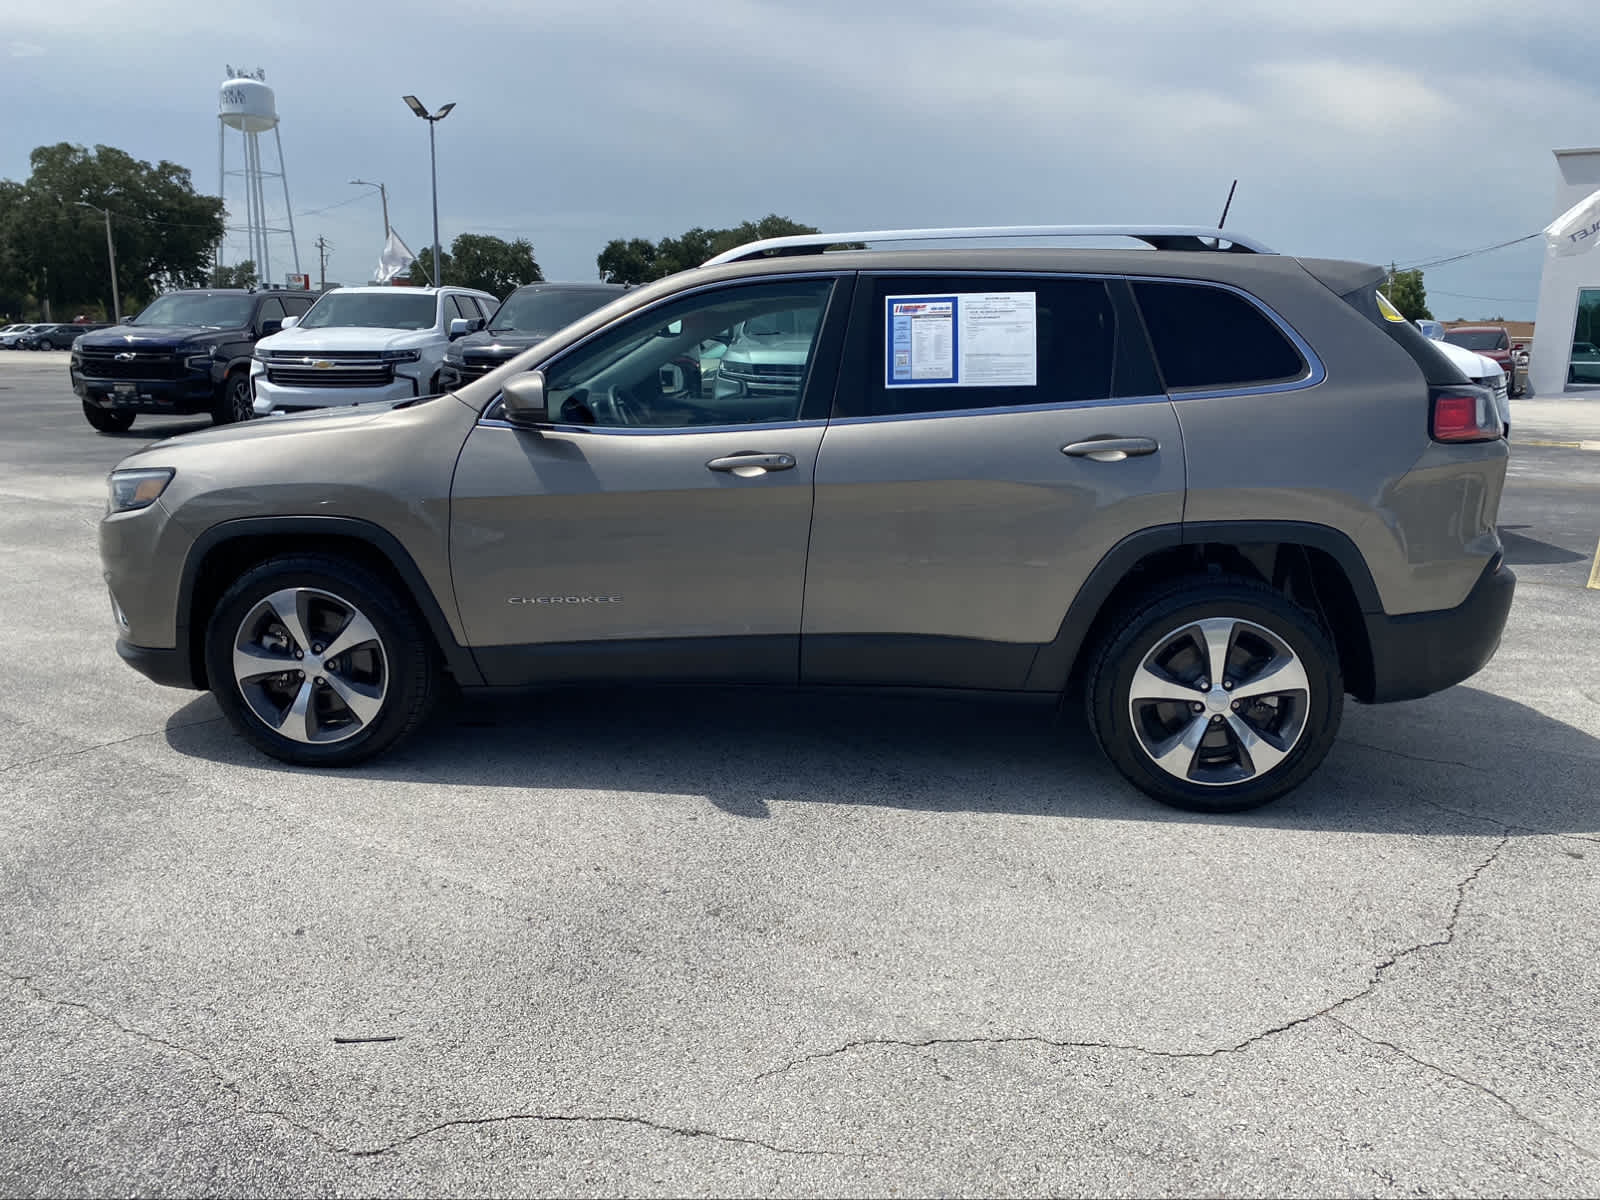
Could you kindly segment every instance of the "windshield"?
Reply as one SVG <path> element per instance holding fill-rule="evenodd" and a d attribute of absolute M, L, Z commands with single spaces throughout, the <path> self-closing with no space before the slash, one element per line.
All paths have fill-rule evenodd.
<path fill-rule="evenodd" d="M 176 293 L 159 298 L 127 324 L 139 326 L 204 326 L 218 328 L 239 328 L 248 324 L 254 305 L 254 297 L 247 295 L 217 295 Z"/>
<path fill-rule="evenodd" d="M 392 292 L 330 292 L 319 299 L 299 323 L 300 328 L 352 327 L 409 330 L 425 330 L 435 327 L 437 303 L 434 295 L 413 293 L 399 290 Z"/>
<path fill-rule="evenodd" d="M 514 293 L 498 310 L 490 323 L 492 331 L 515 331 L 531 333 L 552 333 L 563 328 L 615 298 L 616 293 L 599 291 L 535 291 Z"/>
<path fill-rule="evenodd" d="M 1489 331 L 1451 331 L 1446 333 L 1444 341 L 1475 351 L 1498 349 L 1504 348 L 1505 335 L 1502 331 L 1493 330 Z"/>

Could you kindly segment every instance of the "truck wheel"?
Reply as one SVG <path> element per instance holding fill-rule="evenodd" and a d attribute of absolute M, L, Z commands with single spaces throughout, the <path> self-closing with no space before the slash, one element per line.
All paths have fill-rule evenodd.
<path fill-rule="evenodd" d="M 1087 696 L 1091 728 L 1104 753 L 1129 781 L 1155 799 L 1182 809 L 1211 813 L 1243 811 L 1267 803 L 1301 784 L 1323 760 L 1335 737 L 1342 717 L 1343 685 L 1336 650 L 1315 619 L 1271 588 L 1241 576 L 1188 578 L 1147 598 L 1102 644 L 1093 662 Z"/>
<path fill-rule="evenodd" d="M 235 370 L 226 377 L 220 394 L 212 410 L 213 424 L 220 425 L 250 420 L 255 417 L 248 374 L 245 370 Z"/>
<path fill-rule="evenodd" d="M 235 729 L 257 748 L 282 761 L 309 766 L 343 766 L 369 758 L 406 738 L 425 720 L 440 691 L 442 671 L 427 630 L 404 597 L 380 575 L 334 556 L 303 554 L 272 559 L 249 570 L 225 592 L 208 624 L 205 643 L 207 677 L 219 704 Z"/>
<path fill-rule="evenodd" d="M 85 418 L 92 427 L 100 432 L 111 433 L 125 432 L 132 427 L 135 419 L 135 413 L 103 409 L 84 400 L 82 406 Z"/>

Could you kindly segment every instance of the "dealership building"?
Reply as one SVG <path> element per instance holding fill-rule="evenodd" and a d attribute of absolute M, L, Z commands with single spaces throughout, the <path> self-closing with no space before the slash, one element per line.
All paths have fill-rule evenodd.
<path fill-rule="evenodd" d="M 1546 252 L 1542 274 L 1528 379 L 1535 395 L 1558 395 L 1570 385 L 1585 387 L 1600 384 L 1600 253 L 1592 251 L 1563 257 Z M 1554 150 L 1559 172 L 1552 220 L 1600 189 L 1600 148 Z"/>

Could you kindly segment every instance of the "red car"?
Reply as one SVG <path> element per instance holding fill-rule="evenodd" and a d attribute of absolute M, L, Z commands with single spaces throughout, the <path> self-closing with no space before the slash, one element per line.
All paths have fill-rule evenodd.
<path fill-rule="evenodd" d="M 1505 371 L 1509 395 L 1518 395 L 1520 390 L 1515 385 L 1517 374 L 1512 342 L 1508 332 L 1504 327 L 1493 325 L 1461 325 L 1446 330 L 1443 340 L 1449 343 L 1477 353 L 1496 362 Z"/>

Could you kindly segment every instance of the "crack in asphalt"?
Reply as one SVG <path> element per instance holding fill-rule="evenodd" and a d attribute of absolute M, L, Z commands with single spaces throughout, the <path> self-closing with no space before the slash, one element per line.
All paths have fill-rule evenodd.
<path fill-rule="evenodd" d="M 1411 761 L 1440 765 L 1455 766 L 1487 774 L 1488 768 L 1471 763 L 1450 759 L 1444 759 L 1414 754 L 1408 752 L 1348 739 L 1341 739 L 1341 744 L 1365 749 L 1402 758 Z"/>
<path fill-rule="evenodd" d="M 1493 826 L 1506 834 L 1515 833 L 1600 843 L 1600 836 L 1563 832 L 1510 823 L 1496 817 L 1473 813 L 1431 800 L 1423 799 L 1421 803 L 1440 811 Z"/>
<path fill-rule="evenodd" d="M 1590 1159 L 1600 1159 L 1600 1153 L 1554 1128 L 1521 1109 L 1517 1104 L 1491 1087 L 1417 1055 L 1393 1042 L 1367 1034 L 1335 1016 L 1329 1016 L 1330 1020 L 1360 1040 L 1371 1045 L 1387 1049 L 1415 1064 L 1473 1089 L 1497 1102 L 1517 1118 L 1531 1125 Z"/>
<path fill-rule="evenodd" d="M 620 1114 L 572 1114 L 512 1113 L 496 1116 L 454 1119 L 431 1126 L 379 1147 L 347 1151 L 352 1157 L 372 1157 L 388 1153 L 435 1134 L 455 1128 L 522 1122 L 582 1124 L 586 1123 L 630 1125 L 692 1139 L 703 1138 L 723 1143 L 755 1147 L 782 1155 L 848 1157 L 863 1157 L 863 1155 L 829 1150 L 782 1146 L 759 1139 L 724 1133 L 696 1126 L 677 1126 L 634 1115 Z"/>
<path fill-rule="evenodd" d="M 1456 896 L 1440 936 L 1403 949 L 1376 963 L 1367 986 L 1316 1011 L 1266 1029 L 1235 1044 L 1203 1050 L 1163 1050 L 1134 1043 L 1055 1039 L 1039 1034 L 927 1038 L 923 1039 L 876 1038 L 858 1039 L 828 1050 L 806 1055 L 756 1075 L 753 1082 L 760 1082 L 806 1065 L 872 1047 L 923 1049 L 940 1046 L 1033 1044 L 1061 1049 L 1122 1051 L 1169 1059 L 1203 1059 L 1241 1052 L 1262 1041 L 1332 1014 L 1341 1008 L 1368 996 L 1382 983 L 1386 973 L 1405 959 L 1422 952 L 1451 945 L 1468 892 L 1487 868 L 1495 862 L 1510 842 L 1510 834 L 1502 834 L 1489 854 L 1456 883 Z"/>
<path fill-rule="evenodd" d="M 395 1151 L 417 1141 L 452 1128 L 523 1122 L 630 1125 L 692 1139 L 702 1138 L 726 1144 L 750 1146 L 781 1155 L 847 1157 L 865 1157 L 858 1153 L 787 1146 L 701 1127 L 674 1125 L 631 1114 L 593 1114 L 515 1113 L 475 1118 L 458 1118 L 432 1125 L 378 1147 L 360 1148 L 342 1145 L 286 1112 L 251 1107 L 234 1079 L 230 1079 L 211 1058 L 185 1045 L 129 1025 L 111 1014 L 84 1003 L 55 997 L 38 987 L 28 975 L 9 975 L 10 980 L 47 1005 L 82 1012 L 139 1041 L 173 1052 L 203 1066 L 236 1105 L 235 1118 L 250 1116 L 271 1119 L 312 1138 L 330 1152 L 347 1157 L 374 1157 Z M 209 1120 L 195 1125 L 217 1123 Z"/>
<path fill-rule="evenodd" d="M 334 1152 L 341 1153 L 347 1152 L 316 1129 L 300 1122 L 281 1110 L 265 1110 L 250 1107 L 236 1081 L 229 1078 L 217 1064 L 207 1056 L 184 1045 L 126 1024 L 114 1015 L 79 1001 L 62 999 L 51 995 L 33 983 L 33 975 L 9 975 L 11 981 L 25 989 L 40 1001 L 55 1007 L 80 1011 L 111 1026 L 125 1035 L 180 1055 L 205 1067 L 237 1107 L 236 1116 L 257 1116 L 276 1120 L 297 1131 L 307 1135 Z"/>
<path fill-rule="evenodd" d="M 71 750 L 60 751 L 0 766 L 0 774 L 40 763 L 81 756 L 101 749 L 155 736 L 175 730 L 190 728 L 225 720 L 221 715 L 176 725 L 167 725 L 160 729 L 142 732 Z"/>

